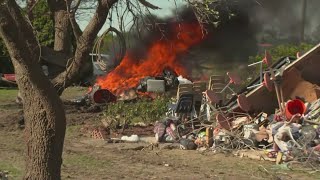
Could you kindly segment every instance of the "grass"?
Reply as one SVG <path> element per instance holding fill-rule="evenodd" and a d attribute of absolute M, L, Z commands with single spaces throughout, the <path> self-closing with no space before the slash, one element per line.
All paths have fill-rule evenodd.
<path fill-rule="evenodd" d="M 0 89 L 0 104 L 6 104 L 14 102 L 16 97 L 18 93 L 18 89 Z"/>
<path fill-rule="evenodd" d="M 80 131 L 82 126 L 78 125 L 74 125 L 70 126 L 67 126 L 66 129 L 66 140 L 67 138 L 70 139 L 74 139 L 78 137 L 79 137 Z"/>
<path fill-rule="evenodd" d="M 16 88 L 1 88 L 0 86 L 0 109 L 7 110 L 19 108 L 16 106 L 18 105 L 14 103 L 15 101 L 15 99 L 18 93 L 18 89 Z M 61 97 L 63 99 L 71 99 L 76 98 L 82 96 L 86 93 L 88 88 L 86 87 L 68 87 L 63 93 Z"/>
<path fill-rule="evenodd" d="M 88 90 L 88 88 L 86 87 L 81 87 L 75 86 L 73 87 L 69 87 L 66 89 L 65 90 L 62 95 L 61 98 L 64 99 L 71 99 L 83 96 Z"/>
<path fill-rule="evenodd" d="M 0 104 L 10 103 L 14 101 L 18 93 L 18 89 L 16 88 L 1 88 L 0 86 Z M 86 87 L 68 87 L 63 93 L 61 97 L 64 99 L 73 98 L 77 97 L 82 96 L 87 92 L 88 88 Z"/>
<path fill-rule="evenodd" d="M 23 142 L 23 138 L 22 131 L 16 132 L 18 133 L 12 132 L 1 131 L 0 134 L 0 171 L 4 172 L 8 172 L 9 178 L 10 179 L 22 179 L 23 174 L 24 172 L 25 164 L 23 154 L 23 149 L 25 144 Z"/>
<path fill-rule="evenodd" d="M 0 173 L 1 171 L 4 172 L 8 172 L 9 179 L 22 179 L 23 173 L 22 169 L 20 167 L 16 167 L 14 162 L 0 161 Z"/>
<path fill-rule="evenodd" d="M 104 167 L 109 167 L 113 164 L 109 161 L 106 161 L 102 159 L 98 159 L 97 157 L 92 156 L 88 154 L 70 153 L 72 154 L 66 154 L 68 155 L 64 156 L 63 163 L 66 167 L 72 167 L 81 170 L 96 169 L 100 169 Z"/>

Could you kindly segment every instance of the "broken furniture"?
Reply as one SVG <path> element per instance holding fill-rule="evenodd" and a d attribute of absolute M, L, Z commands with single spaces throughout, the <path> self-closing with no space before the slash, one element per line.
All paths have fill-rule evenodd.
<path fill-rule="evenodd" d="M 251 86 L 248 86 L 247 89 L 250 89 L 255 88 L 261 85 L 265 82 L 267 81 L 266 72 L 263 72 L 263 64 L 265 64 L 269 67 L 271 63 L 272 59 L 271 54 L 270 56 L 269 52 L 265 51 L 265 55 L 264 59 L 258 62 L 253 63 L 248 65 L 248 67 L 253 66 L 259 64 L 260 64 L 260 68 L 259 72 L 260 76 L 259 75 L 260 79 L 259 83 Z"/>
<path fill-rule="evenodd" d="M 222 91 L 225 86 L 225 76 L 223 75 L 211 75 L 209 81 L 208 85 L 207 90 L 202 92 L 202 101 L 200 109 L 199 117 L 206 120 L 207 121 L 211 121 L 211 117 L 215 116 L 211 113 L 216 111 L 216 108 L 221 106 L 223 101 L 226 99 L 226 93 Z"/>
<path fill-rule="evenodd" d="M 209 84 L 207 89 L 210 90 L 215 93 L 220 97 L 222 101 L 225 101 L 226 97 L 226 93 L 222 91 L 225 86 L 226 80 L 225 81 L 225 76 L 223 75 L 211 75 L 209 80 Z"/>
<path fill-rule="evenodd" d="M 193 84 L 180 84 L 178 85 L 177 94 L 177 99 L 179 99 L 181 95 L 186 94 L 193 94 Z"/>
<path fill-rule="evenodd" d="M 207 91 L 203 92 L 203 100 L 201 105 L 199 117 L 202 119 L 204 119 L 207 121 L 211 121 L 212 118 L 210 117 L 214 116 L 214 112 L 217 112 L 217 108 L 220 108 L 216 105 L 221 104 L 222 98 L 221 100 L 221 96 L 220 96 L 212 90 L 205 90 Z"/>
<path fill-rule="evenodd" d="M 236 94 L 234 90 L 229 86 L 232 84 L 233 84 L 237 85 L 241 83 L 241 80 L 239 76 L 234 73 L 228 72 L 227 73 L 228 78 L 229 76 L 229 81 L 225 87 L 219 92 L 222 93 L 228 88 L 232 93 L 232 94 Z"/>
<path fill-rule="evenodd" d="M 206 121 L 210 121 L 212 116 L 215 116 L 214 112 L 218 111 L 216 110 L 222 107 L 223 100 L 226 98 L 225 93 L 226 95 L 225 91 L 227 88 L 234 93 L 235 93 L 232 88 L 230 88 L 231 83 L 232 84 L 240 84 L 241 80 L 240 79 L 236 74 L 228 72 L 227 75 L 229 77 L 229 81 L 225 86 L 225 81 L 224 76 L 214 75 L 210 77 L 209 85 L 207 90 L 203 93 L 203 99 L 202 106 L 200 111 L 201 117 L 206 117 Z"/>
<path fill-rule="evenodd" d="M 319 75 L 320 63 L 319 59 L 320 53 L 320 44 L 303 55 L 299 59 L 295 60 L 289 57 L 290 63 L 284 69 L 282 77 L 282 86 L 286 88 L 283 91 L 283 97 L 285 102 L 289 99 L 295 99 L 295 96 L 300 96 L 298 97 L 303 98 L 308 102 L 312 102 L 319 98 L 319 88 L 320 82 Z M 255 89 L 247 93 L 248 100 L 256 110 L 262 110 L 268 113 L 272 113 L 278 105 L 275 94 L 269 92 L 262 86 L 260 86 Z M 283 65 L 287 64 L 287 57 L 281 59 L 277 62 L 275 66 L 272 66 L 273 69 L 280 69 Z M 274 75 L 278 77 L 278 74 Z"/>
<path fill-rule="evenodd" d="M 274 89 L 274 85 L 273 83 L 270 79 L 270 74 L 265 72 L 264 76 L 268 76 L 263 79 L 268 79 L 264 83 L 257 87 L 252 89 L 250 89 L 246 88 L 256 84 L 260 84 L 260 77 L 258 77 L 252 81 L 245 87 L 239 91 L 238 90 L 238 95 L 234 95 L 231 99 L 223 103 L 224 108 L 229 106 L 230 110 L 237 111 L 242 111 L 237 101 L 238 97 L 239 94 L 243 94 L 247 96 L 247 100 L 252 108 L 251 110 L 262 110 L 268 113 L 273 113 L 275 107 L 278 107 L 277 99 L 275 95 L 275 93 L 269 93 Z M 292 57 L 283 57 L 270 66 L 274 71 L 278 70 L 280 68 L 286 64 L 287 64 L 289 58 L 290 62 L 290 63 L 294 63 L 296 59 Z M 283 86 L 286 87 L 286 81 L 283 82 Z M 267 102 L 265 103 L 260 103 L 262 102 Z"/>
<path fill-rule="evenodd" d="M 194 99 L 195 109 L 197 113 L 198 117 L 199 116 L 202 102 L 203 100 L 203 92 L 205 92 L 207 88 L 207 83 L 205 82 L 194 82 L 193 85 Z"/>
<path fill-rule="evenodd" d="M 169 111 L 166 115 L 171 115 L 180 119 L 186 120 L 185 119 L 191 120 L 192 128 L 196 127 L 195 126 L 193 119 L 195 119 L 199 117 L 202 100 L 202 92 L 206 90 L 207 86 L 208 85 L 204 82 L 196 82 L 192 83 L 178 84 L 177 95 L 177 100 L 175 104 L 173 104 L 169 107 Z"/>

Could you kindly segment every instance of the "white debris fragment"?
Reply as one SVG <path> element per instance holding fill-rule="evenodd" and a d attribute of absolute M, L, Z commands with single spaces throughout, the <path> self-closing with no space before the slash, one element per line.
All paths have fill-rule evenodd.
<path fill-rule="evenodd" d="M 179 84 L 191 84 L 193 83 L 189 80 L 185 78 L 184 78 L 180 75 L 181 76 L 177 76 L 179 77 L 177 78 L 179 82 Z"/>

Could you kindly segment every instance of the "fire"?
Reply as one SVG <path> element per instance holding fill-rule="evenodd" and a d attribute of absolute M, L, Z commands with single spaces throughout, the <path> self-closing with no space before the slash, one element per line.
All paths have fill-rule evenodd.
<path fill-rule="evenodd" d="M 141 79 L 147 76 L 156 76 L 162 73 L 165 68 L 169 68 L 176 72 L 177 74 L 185 77 L 188 75 L 186 68 L 181 61 L 177 59 L 177 55 L 184 53 L 192 46 L 200 42 L 203 38 L 203 34 L 200 25 L 197 23 L 183 23 L 181 24 L 174 24 L 172 29 L 173 35 L 164 39 L 159 40 L 152 43 L 144 57 L 138 61 L 129 55 L 131 53 L 127 53 L 119 65 L 111 72 L 105 76 L 99 77 L 97 80 L 97 84 L 101 86 L 101 88 L 105 88 L 116 94 L 120 92 L 131 88 L 135 88 L 138 84 Z"/>

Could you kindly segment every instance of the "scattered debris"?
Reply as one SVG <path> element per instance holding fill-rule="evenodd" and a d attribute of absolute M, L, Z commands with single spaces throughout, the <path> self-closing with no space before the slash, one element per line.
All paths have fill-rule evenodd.
<path fill-rule="evenodd" d="M 107 138 L 109 134 L 110 136 L 110 132 L 106 131 L 106 129 L 101 128 L 97 128 L 93 130 L 91 134 L 91 137 L 95 139 L 99 139 L 104 140 L 109 139 Z"/>
<path fill-rule="evenodd" d="M 8 180 L 9 178 L 8 174 L 10 173 L 7 171 L 1 171 L 0 169 L 0 179 L 3 180 Z"/>
<path fill-rule="evenodd" d="M 138 135 L 132 135 L 130 136 L 122 136 L 121 139 L 122 141 L 129 142 L 139 142 L 139 140 L 140 140 Z"/>
<path fill-rule="evenodd" d="M 165 69 L 164 69 L 161 75 L 154 77 L 150 77 L 148 76 L 140 80 L 140 82 L 138 86 L 137 87 L 137 91 L 140 92 L 164 92 L 174 88 L 178 86 L 179 84 L 178 76 L 177 75 L 173 70 L 167 68 Z"/>
<path fill-rule="evenodd" d="M 265 57 L 260 63 L 260 76 L 242 90 L 235 92 L 233 86 L 241 85 L 241 79 L 236 74 L 228 72 L 229 81 L 225 82 L 224 76 L 214 75 L 210 77 L 209 85 L 205 82 L 193 82 L 178 75 L 170 69 L 165 69 L 160 77 L 146 77 L 141 80 L 136 90 L 132 89 L 122 93 L 118 98 L 109 91 L 95 87 L 87 94 L 91 101 L 97 103 L 113 102 L 119 100 L 131 100 L 137 98 L 139 92 L 163 92 L 173 88 L 177 88 L 177 95 L 168 106 L 168 111 L 165 118 L 156 122 L 153 129 L 155 143 L 170 143 L 179 144 L 181 150 L 211 150 L 217 152 L 232 152 L 237 156 L 255 159 L 272 161 L 278 164 L 295 161 L 309 165 L 316 170 L 320 162 L 320 95 L 319 91 L 320 79 L 316 72 L 320 67 L 320 62 L 314 61 L 313 55 L 317 55 L 316 51 L 320 46 L 297 59 L 289 57 L 282 58 L 271 66 L 271 55 L 266 52 Z M 110 137 L 107 139 L 119 142 L 138 142 L 146 137 L 138 133 L 131 133 L 115 139 Z M 113 121 L 102 121 L 104 128 L 109 129 L 113 126 Z M 99 138 L 106 139 L 97 129 L 94 134 Z M 225 95 L 227 88 L 231 94 L 229 101 Z M 264 72 L 262 64 L 266 65 L 268 69 Z"/>
<path fill-rule="evenodd" d="M 311 166 L 318 170 L 320 160 L 320 129 L 319 125 L 320 115 L 320 94 L 318 94 L 317 83 L 320 84 L 319 76 L 311 76 L 312 71 L 316 72 L 320 64 L 314 62 L 316 66 L 312 67 L 307 63 L 303 65 L 302 61 L 312 61 L 311 55 L 315 53 L 311 51 L 307 54 L 294 61 L 290 58 L 285 58 L 281 59 L 273 65 L 269 65 L 271 56 L 268 52 L 262 62 L 269 66 L 269 70 L 264 72 L 261 68 L 261 77 L 250 84 L 247 89 L 236 93 L 230 86 L 230 84 L 240 84 L 240 80 L 234 73 L 227 73 L 230 79 L 229 83 L 223 87 L 219 85 L 216 87 L 219 91 L 214 89 L 216 84 L 211 85 L 201 90 L 201 97 L 200 108 L 197 112 L 196 99 L 197 93 L 193 90 L 195 82 L 189 82 L 178 85 L 177 102 L 170 106 L 170 112 L 166 114 L 169 117 L 160 122 L 156 122 L 154 131 L 157 142 L 171 142 L 180 143 L 180 147 L 187 150 L 196 149 L 200 150 L 207 149 L 211 149 L 217 152 L 228 152 L 237 151 L 237 155 L 243 157 L 249 157 L 254 159 L 275 161 L 278 164 L 285 162 L 297 161 L 303 163 L 311 165 L 316 163 L 318 166 Z M 219 93 L 223 93 L 227 88 L 235 95 L 229 102 L 224 103 Z M 288 84 L 292 79 L 292 73 L 298 74 L 299 78 L 290 84 Z M 301 73 L 296 69 L 307 69 L 311 71 Z M 300 82 L 305 85 L 315 83 L 311 86 L 302 86 Z"/>

